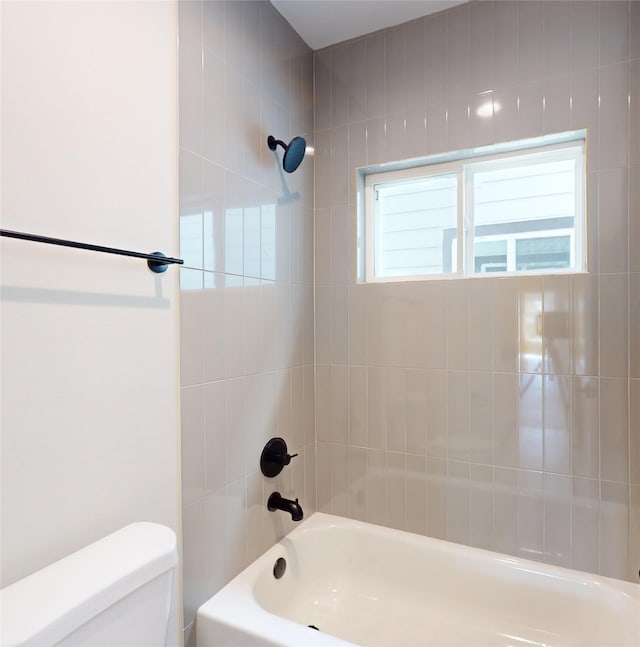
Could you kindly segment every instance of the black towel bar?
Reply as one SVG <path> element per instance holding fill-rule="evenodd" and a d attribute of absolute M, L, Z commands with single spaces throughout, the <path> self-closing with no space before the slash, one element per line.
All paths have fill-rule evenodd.
<path fill-rule="evenodd" d="M 2 229 L 0 229 L 0 236 L 1 236 L 42 243 L 81 249 L 119 255 L 146 259 L 149 269 L 156 273 L 160 273 L 165 272 L 168 264 L 184 264 L 183 260 L 178 258 L 168 257 L 160 252 L 154 252 L 150 254 L 85 243 L 19 232 Z"/>

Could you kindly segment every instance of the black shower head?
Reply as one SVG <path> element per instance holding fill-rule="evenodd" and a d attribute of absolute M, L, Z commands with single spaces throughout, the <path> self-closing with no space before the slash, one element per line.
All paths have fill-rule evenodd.
<path fill-rule="evenodd" d="M 282 162 L 284 171 L 288 173 L 293 173 L 298 167 L 304 158 L 306 146 L 306 142 L 303 137 L 297 136 L 292 139 L 288 145 L 280 140 L 276 140 L 273 136 L 269 135 L 267 141 L 269 149 L 275 151 L 278 145 L 282 146 L 285 150 Z"/>

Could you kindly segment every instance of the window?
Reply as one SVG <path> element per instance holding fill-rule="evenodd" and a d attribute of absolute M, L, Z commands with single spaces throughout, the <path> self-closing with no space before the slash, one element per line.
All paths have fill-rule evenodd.
<path fill-rule="evenodd" d="M 472 156 L 457 160 L 383 172 L 373 172 L 364 176 L 365 198 L 365 276 L 367 281 L 388 281 L 514 273 L 580 272 L 586 269 L 586 234 L 584 138 L 552 145 L 491 155 Z"/>

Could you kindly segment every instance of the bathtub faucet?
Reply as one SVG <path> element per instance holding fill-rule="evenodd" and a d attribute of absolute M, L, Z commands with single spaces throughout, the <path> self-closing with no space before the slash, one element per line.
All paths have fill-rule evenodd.
<path fill-rule="evenodd" d="M 291 515 L 293 521 L 300 521 L 303 517 L 303 511 L 296 497 L 295 501 L 282 497 L 279 492 L 273 492 L 269 497 L 267 505 L 269 511 L 281 510 L 287 512 Z"/>

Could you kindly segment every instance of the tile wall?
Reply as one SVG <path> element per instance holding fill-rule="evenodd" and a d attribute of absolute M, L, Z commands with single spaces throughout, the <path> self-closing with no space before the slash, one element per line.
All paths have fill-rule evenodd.
<path fill-rule="evenodd" d="M 317 500 L 321 510 L 555 564 L 637 581 L 640 558 L 640 2 L 472 2 L 315 53 L 315 243 Z M 588 274 L 362 285 L 356 282 L 356 167 L 580 128 L 588 129 L 589 268 Z M 494 117 L 478 117 L 476 107 L 493 100 Z M 539 318 L 542 334 L 530 335 L 528 319 Z"/>
<path fill-rule="evenodd" d="M 250 562 L 291 529 L 292 523 L 283 512 L 267 513 L 266 498 L 275 489 L 290 497 L 298 497 L 307 516 L 315 509 L 313 260 L 313 157 L 307 157 L 296 173 L 289 175 L 281 171 L 282 149 L 274 154 L 265 145 L 269 133 L 288 142 L 293 135 L 313 136 L 313 63 L 311 51 L 268 2 L 180 2 L 179 6 L 180 212 L 181 253 L 186 262 L 181 272 L 181 372 L 185 643 L 193 644 L 196 633 L 190 630 L 197 608 Z M 264 442 L 274 435 L 286 438 L 290 451 L 300 453 L 277 479 L 265 479 L 259 471 L 259 458 Z"/>

